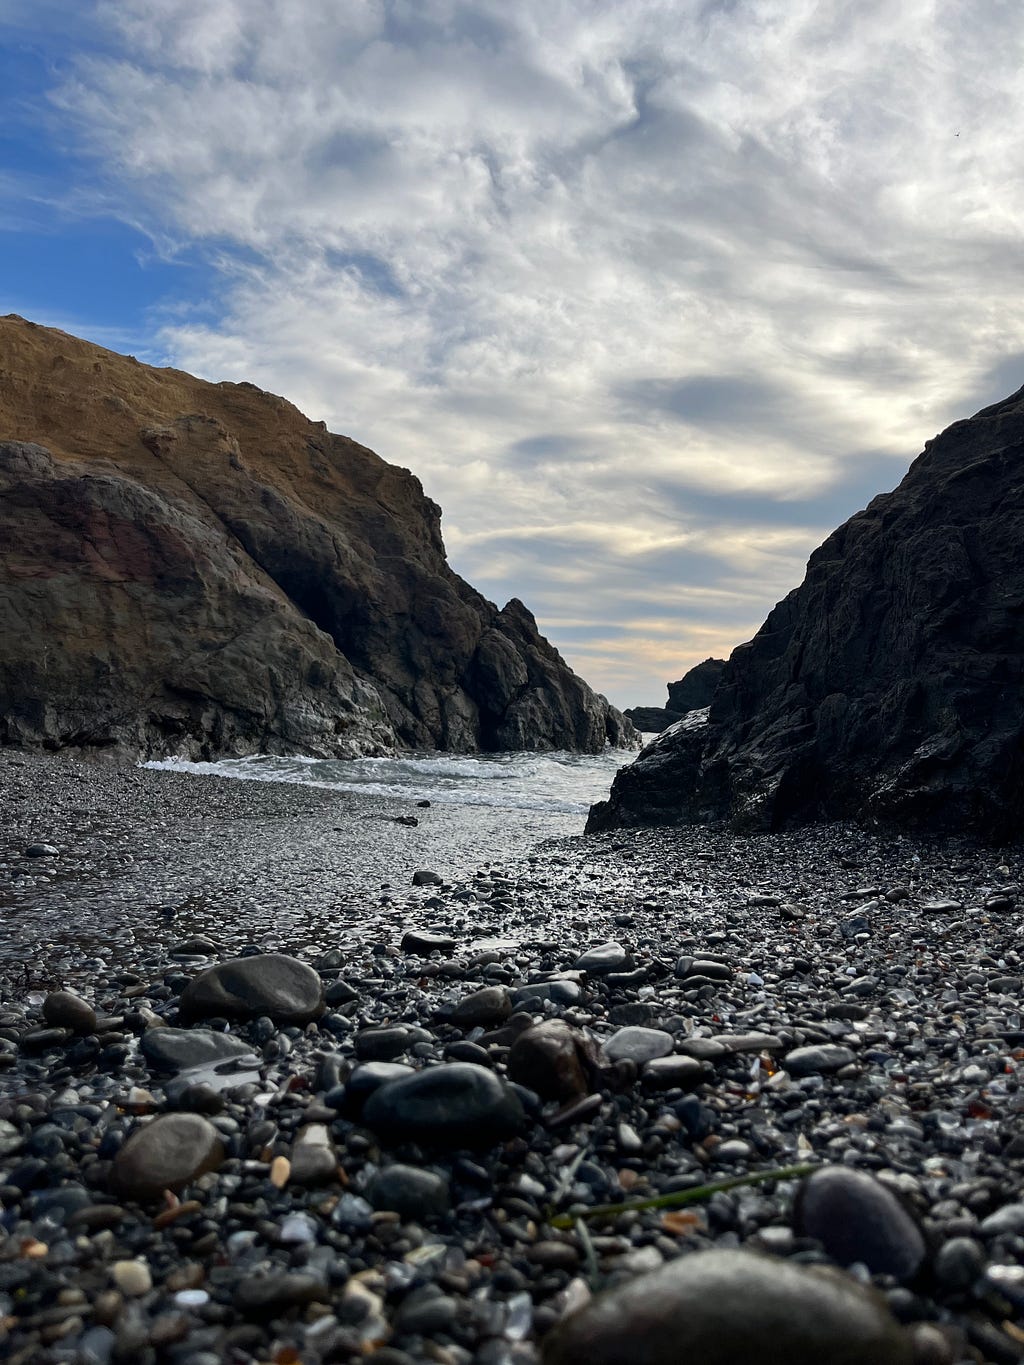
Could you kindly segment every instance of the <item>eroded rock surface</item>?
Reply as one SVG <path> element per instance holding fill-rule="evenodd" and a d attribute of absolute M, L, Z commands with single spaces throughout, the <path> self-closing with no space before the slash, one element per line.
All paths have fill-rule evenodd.
<path fill-rule="evenodd" d="M 407 746 L 458 750 L 536 748 L 596 749 L 633 741 L 633 727 L 568 668 L 518 600 L 499 610 L 451 571 L 445 559 L 438 509 L 413 476 L 250 384 L 210 384 L 178 371 L 157 369 L 11 315 L 0 319 L 0 622 L 0 744 L 97 747 L 193 755 L 294 751 L 345 758 Z"/>
<path fill-rule="evenodd" d="M 926 829 L 974 830 L 999 840 L 1019 837 L 1024 796 L 1024 729 L 1020 697 L 1024 663 L 1024 580 L 1018 542 L 1024 499 L 1024 395 L 1023 390 L 935 437 L 895 491 L 878 496 L 811 555 L 804 582 L 775 608 L 753 640 L 734 651 L 717 686 L 706 727 L 668 730 L 616 779 L 610 801 L 592 809 L 589 828 L 727 819 L 737 828 L 774 830 L 800 820 L 866 818 Z"/>

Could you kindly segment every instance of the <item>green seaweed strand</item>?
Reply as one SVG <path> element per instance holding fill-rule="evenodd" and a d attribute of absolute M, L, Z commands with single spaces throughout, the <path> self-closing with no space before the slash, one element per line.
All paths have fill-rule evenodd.
<path fill-rule="evenodd" d="M 803 1178 L 816 1168 L 813 1164 L 806 1163 L 752 1173 L 702 1185 L 689 1189 L 647 1198 L 593 1206 L 558 1215 L 549 1216 L 547 1221 L 552 1228 L 569 1229 L 578 1221 L 618 1215 L 624 1212 L 676 1208 L 700 1202 L 719 1192 L 726 1192 L 741 1187 L 761 1184 L 770 1181 Z"/>

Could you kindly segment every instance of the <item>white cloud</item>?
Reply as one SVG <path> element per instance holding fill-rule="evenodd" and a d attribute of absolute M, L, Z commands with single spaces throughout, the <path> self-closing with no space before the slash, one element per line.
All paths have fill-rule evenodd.
<path fill-rule="evenodd" d="M 674 676 L 706 652 L 699 640 L 749 630 L 799 577 L 804 558 L 831 525 L 799 509 L 847 479 L 851 452 L 890 452 L 893 484 L 928 435 L 966 410 L 997 361 L 1024 350 L 1024 324 L 1015 303 L 1024 201 L 1023 10 L 1002 0 L 908 0 L 897 8 L 878 0 L 754 0 L 681 6 L 673 0 L 346 0 L 108 0 L 97 7 L 115 50 L 83 57 L 53 98 L 99 159 L 105 203 L 166 242 L 205 243 L 223 271 L 215 312 L 170 313 L 158 341 L 178 365 L 212 376 L 257 381 L 418 473 L 442 507 L 455 566 L 494 596 L 522 595 L 583 674 L 624 704 L 659 691 L 666 646 L 661 633 L 632 622 L 643 565 L 653 566 L 640 595 L 680 634 Z M 747 607 L 716 627 L 668 607 L 709 590 L 692 566 L 696 556 Z M 758 518 L 693 510 L 700 496 L 764 500 Z M 626 630 L 638 662 L 633 672 L 602 632 L 609 621 Z M 553 623 L 592 619 L 594 646 Z"/>

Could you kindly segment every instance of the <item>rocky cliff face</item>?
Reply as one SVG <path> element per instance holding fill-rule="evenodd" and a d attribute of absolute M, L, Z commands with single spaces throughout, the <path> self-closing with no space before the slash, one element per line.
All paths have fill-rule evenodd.
<path fill-rule="evenodd" d="M 998 840 L 1018 838 L 1024 830 L 1024 560 L 1020 551 L 1024 519 L 1024 394 L 1023 390 L 931 440 L 896 491 L 880 496 L 833 534 L 811 557 L 804 582 L 775 608 L 753 640 L 733 653 L 718 686 L 706 726 L 667 732 L 616 778 L 610 801 L 593 808 L 589 827 L 728 819 L 738 827 L 776 829 L 790 822 L 821 818 L 874 819 L 929 829 L 975 830 Z"/>
<path fill-rule="evenodd" d="M 638 730 L 648 732 L 660 732 L 677 722 L 690 712 L 709 706 L 725 665 L 725 660 L 710 658 L 690 669 L 679 681 L 668 684 L 668 704 L 666 708 L 647 707 L 627 708 L 624 714 Z"/>
<path fill-rule="evenodd" d="M 385 752 L 396 746 L 454 749 L 569 748 L 586 750 L 634 742 L 631 725 L 570 671 L 517 600 L 500 611 L 451 571 L 444 558 L 439 512 L 413 475 L 305 417 L 284 400 L 245 384 L 210 384 L 174 370 L 158 370 L 11 315 L 0 326 L 0 743 L 123 747 L 144 753 L 183 752 L 195 755 L 288 750 L 342 756 Z"/>

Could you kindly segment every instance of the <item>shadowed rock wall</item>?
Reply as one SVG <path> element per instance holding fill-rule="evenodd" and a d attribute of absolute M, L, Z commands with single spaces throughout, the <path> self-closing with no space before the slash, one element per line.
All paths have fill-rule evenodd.
<path fill-rule="evenodd" d="M 879 496 L 827 539 L 809 560 L 805 581 L 775 608 L 753 640 L 734 651 L 722 675 L 704 728 L 666 733 L 616 778 L 610 801 L 593 808 L 588 827 L 727 819 L 740 828 L 776 829 L 790 822 L 824 818 L 874 819 L 928 829 L 972 829 L 1001 841 L 1021 836 L 1024 805 L 1024 397 L 1023 391 L 953 426 L 929 443 L 896 490 Z"/>
<path fill-rule="evenodd" d="M 119 746 L 146 753 L 212 753 L 294 750 L 345 757 L 402 747 L 584 749 L 633 743 L 632 726 L 569 669 L 516 600 L 499 611 L 448 568 L 437 509 L 413 475 L 305 417 L 288 402 L 248 384 L 210 384 L 178 371 L 157 369 L 11 315 L 0 323 L 0 743 Z"/>

